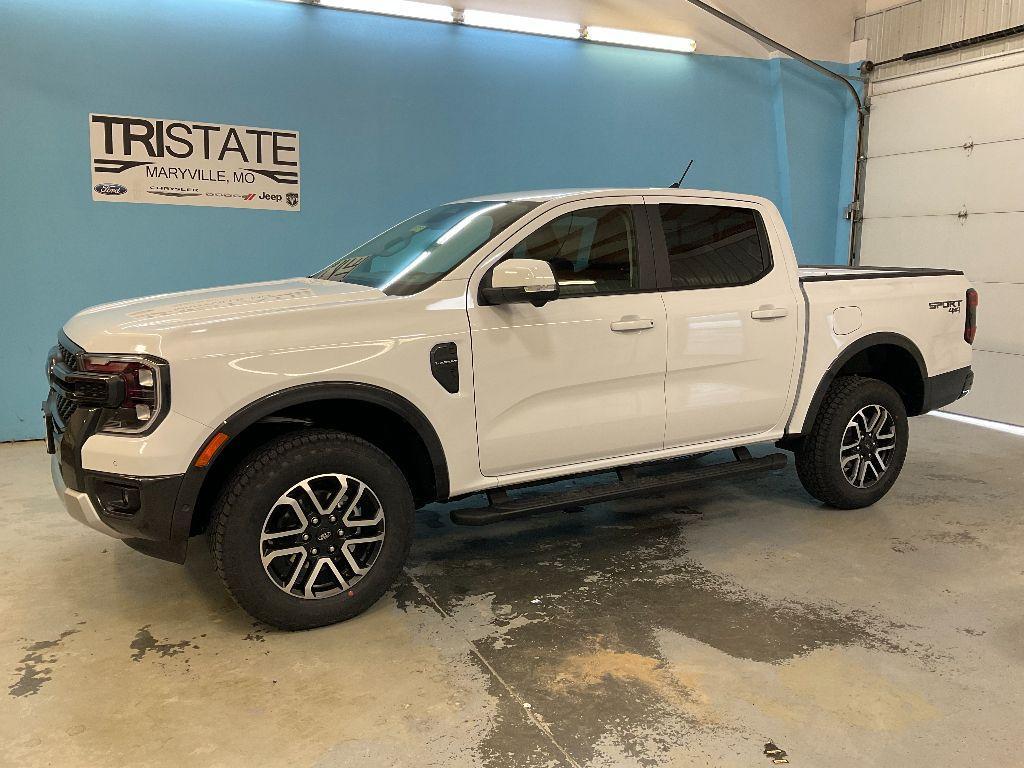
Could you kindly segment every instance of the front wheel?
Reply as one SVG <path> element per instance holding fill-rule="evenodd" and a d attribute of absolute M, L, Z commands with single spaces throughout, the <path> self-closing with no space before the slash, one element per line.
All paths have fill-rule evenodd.
<path fill-rule="evenodd" d="M 811 495 L 831 506 L 842 509 L 853 509 L 869 506 L 883 497 L 896 481 L 904 463 L 909 437 L 908 421 L 903 401 L 894 389 L 882 381 L 858 376 L 845 376 L 836 379 L 829 388 L 812 428 L 796 452 L 796 468 L 802 484 Z"/>
<path fill-rule="evenodd" d="M 253 617 L 284 630 L 308 629 L 353 618 L 378 600 L 401 571 L 410 548 L 415 506 L 407 481 L 390 458 L 374 446 L 352 435 L 328 430 L 309 430 L 286 435 L 264 446 L 245 461 L 228 481 L 215 510 L 211 527 L 211 543 L 217 570 L 235 601 Z"/>

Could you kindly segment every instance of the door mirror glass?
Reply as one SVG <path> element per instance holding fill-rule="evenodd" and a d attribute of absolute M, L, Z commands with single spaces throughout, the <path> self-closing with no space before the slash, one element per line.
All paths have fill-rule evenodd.
<path fill-rule="evenodd" d="M 512 258 L 501 262 L 493 268 L 485 280 L 480 294 L 487 304 L 529 303 L 539 307 L 559 297 L 559 288 L 551 267 L 547 262 L 535 259 L 522 259 Z"/>

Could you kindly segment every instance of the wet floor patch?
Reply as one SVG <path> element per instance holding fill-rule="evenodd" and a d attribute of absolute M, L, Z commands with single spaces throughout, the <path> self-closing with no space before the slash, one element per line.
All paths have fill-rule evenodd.
<path fill-rule="evenodd" d="M 76 629 L 70 629 L 62 632 L 55 639 L 34 642 L 24 646 L 25 654 L 20 660 L 15 670 L 18 679 L 9 687 L 9 695 L 16 697 L 23 697 L 37 694 L 45 684 L 52 679 L 53 666 L 58 660 L 57 650 L 66 638 L 77 633 Z"/>
<path fill-rule="evenodd" d="M 130 645 L 132 650 L 131 659 L 135 662 L 141 662 L 148 654 L 161 658 L 168 658 L 182 654 L 191 649 L 198 649 L 199 646 L 195 644 L 193 640 L 185 640 L 174 642 L 166 640 L 158 641 L 150 631 L 150 625 L 146 625 L 138 630 Z"/>
<path fill-rule="evenodd" d="M 612 745 L 614 753 L 639 765 L 658 765 L 664 750 L 733 726 L 711 715 L 702 688 L 666 660 L 658 638 L 666 631 L 679 634 L 745 663 L 777 665 L 823 648 L 855 646 L 897 653 L 906 651 L 894 639 L 898 627 L 878 617 L 830 605 L 774 600 L 746 589 L 688 559 L 684 532 L 689 516 L 604 506 L 580 515 L 565 515 L 494 527 L 481 531 L 421 526 L 409 572 L 427 596 L 410 589 L 398 592 L 399 605 L 414 603 L 439 609 L 471 641 L 483 659 L 549 729 L 553 744 L 584 764 L 598 756 L 598 745 Z M 482 760 L 496 764 L 539 764 L 537 754 L 511 755 L 524 726 L 521 717 L 507 713 L 481 745 Z"/>

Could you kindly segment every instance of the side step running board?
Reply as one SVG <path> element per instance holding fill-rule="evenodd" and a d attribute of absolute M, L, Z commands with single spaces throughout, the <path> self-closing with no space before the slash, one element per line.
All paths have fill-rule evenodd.
<path fill-rule="evenodd" d="M 735 461 L 701 467 L 687 468 L 664 474 L 636 476 L 634 471 L 620 471 L 621 481 L 522 498 L 512 498 L 502 491 L 491 494 L 492 505 L 482 508 L 453 510 L 450 514 L 452 522 L 460 525 L 481 526 L 549 511 L 658 492 L 697 483 L 741 476 L 785 468 L 788 457 L 782 453 L 775 453 L 759 458 L 752 458 L 746 449 L 737 449 Z"/>

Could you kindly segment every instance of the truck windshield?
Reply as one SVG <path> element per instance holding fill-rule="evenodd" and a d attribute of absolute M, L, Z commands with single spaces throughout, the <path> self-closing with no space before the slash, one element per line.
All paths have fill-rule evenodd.
<path fill-rule="evenodd" d="M 395 226 L 351 252 L 312 277 L 319 279 L 359 284 L 376 288 L 390 295 L 411 295 L 428 287 L 444 277 L 481 246 L 539 204 L 534 202 L 520 201 L 484 201 L 446 204 L 419 214 Z"/>

